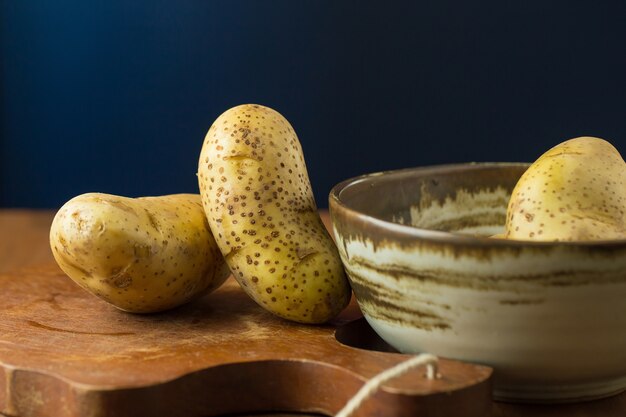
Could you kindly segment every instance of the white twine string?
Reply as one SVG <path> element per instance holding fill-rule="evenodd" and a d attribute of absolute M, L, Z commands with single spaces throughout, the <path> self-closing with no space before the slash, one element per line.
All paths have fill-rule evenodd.
<path fill-rule="evenodd" d="M 405 373 L 414 368 L 424 365 L 426 365 L 426 378 L 431 380 L 438 377 L 437 372 L 438 358 L 431 354 L 420 354 L 396 365 L 378 374 L 365 383 L 361 388 L 334 417 L 349 417 L 361 406 L 363 402 L 378 390 L 384 383 Z"/>

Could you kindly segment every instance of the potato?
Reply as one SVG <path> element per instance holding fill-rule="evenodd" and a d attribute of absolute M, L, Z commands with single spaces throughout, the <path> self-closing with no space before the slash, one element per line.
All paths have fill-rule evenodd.
<path fill-rule="evenodd" d="M 608 141 L 591 137 L 581 137 L 566 141 L 549 150 L 533 163 L 520 179 L 513 192 L 508 206 L 505 238 L 510 239 L 552 241 L 577 241 L 626 239 L 626 164 L 617 150 Z"/>
<path fill-rule="evenodd" d="M 135 313 L 157 312 L 178 306 L 213 290 L 222 284 L 230 273 L 211 233 L 204 214 L 199 195 L 181 194 L 158 197 L 130 198 L 98 193 L 88 193 L 76 197 L 67 202 L 56 214 L 50 230 L 50 244 L 56 262 L 68 276 L 83 288 L 122 310 Z"/>
<path fill-rule="evenodd" d="M 261 306 L 280 317 L 303 323 L 322 323 L 335 316 L 348 304 L 351 291 L 335 245 L 325 228 L 318 214 L 310 184 L 300 143 L 292 127 L 284 117 L 272 109 L 258 105 L 242 105 L 232 108 L 219 116 L 207 133 L 200 156 L 198 174 L 202 202 L 213 234 L 235 277 L 246 292 Z"/>

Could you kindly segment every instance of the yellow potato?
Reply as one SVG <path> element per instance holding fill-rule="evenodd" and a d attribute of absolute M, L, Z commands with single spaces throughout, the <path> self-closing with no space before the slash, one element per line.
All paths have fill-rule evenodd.
<path fill-rule="evenodd" d="M 199 195 L 181 194 L 158 197 L 130 198 L 97 193 L 79 195 L 67 202 L 56 214 L 50 230 L 50 244 L 55 259 L 63 271 L 83 288 L 122 310 L 137 313 L 157 312 L 178 306 L 213 290 L 222 284 L 229 275 L 229 271 L 211 233 L 202 208 Z"/>
<path fill-rule="evenodd" d="M 335 316 L 347 305 L 351 292 L 336 246 L 328 234 L 317 212 L 300 144 L 292 127 L 284 117 L 272 109 L 257 105 L 241 105 L 226 111 L 213 123 L 206 136 L 199 161 L 198 176 L 203 205 L 215 238 L 235 277 L 244 289 L 258 304 L 280 317 L 303 323 L 322 323 Z"/>
<path fill-rule="evenodd" d="M 510 239 L 552 241 L 576 241 L 626 239 L 626 164 L 617 150 L 608 141 L 591 137 L 579 137 L 559 144 L 542 155 L 521 177 L 512 193 L 508 208 L 505 238 Z"/>

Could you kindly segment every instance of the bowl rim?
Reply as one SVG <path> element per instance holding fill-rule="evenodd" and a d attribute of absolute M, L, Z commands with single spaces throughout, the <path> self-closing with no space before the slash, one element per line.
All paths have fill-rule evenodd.
<path fill-rule="evenodd" d="M 333 226 L 335 222 L 333 213 L 337 208 L 367 224 L 371 224 L 381 229 L 389 230 L 410 237 L 435 243 L 453 243 L 481 247 L 508 247 L 512 248 L 529 247 L 605 248 L 615 248 L 626 247 L 626 239 L 583 241 L 539 241 L 504 239 L 476 236 L 466 234 L 428 229 L 396 223 L 367 214 L 350 207 L 341 199 L 341 193 L 348 188 L 358 183 L 365 182 L 382 176 L 395 175 L 417 172 L 424 172 L 463 171 L 469 169 L 479 169 L 485 167 L 528 167 L 531 163 L 523 162 L 470 162 L 466 163 L 460 163 L 429 165 L 368 173 L 346 179 L 333 186 L 329 194 L 329 209 Z"/>

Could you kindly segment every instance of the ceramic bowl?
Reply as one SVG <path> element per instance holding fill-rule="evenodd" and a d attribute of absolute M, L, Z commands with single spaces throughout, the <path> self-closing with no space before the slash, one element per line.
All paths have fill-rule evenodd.
<path fill-rule="evenodd" d="M 445 357 L 494 366 L 494 398 L 502 400 L 540 402 L 567 402 L 608 396 L 626 390 L 626 240 L 582 243 L 511 241 L 487 237 L 504 231 L 506 208 L 511 191 L 528 164 L 491 163 L 436 166 L 366 175 L 345 181 L 335 186 L 330 195 L 330 209 L 334 233 L 339 251 L 357 300 L 368 322 L 385 341 L 402 352 L 428 352 Z"/>

